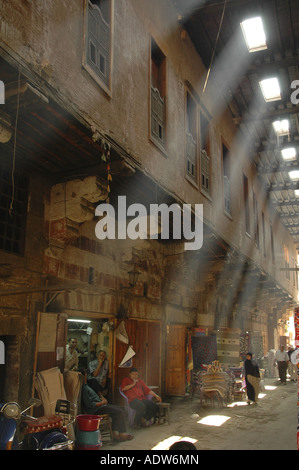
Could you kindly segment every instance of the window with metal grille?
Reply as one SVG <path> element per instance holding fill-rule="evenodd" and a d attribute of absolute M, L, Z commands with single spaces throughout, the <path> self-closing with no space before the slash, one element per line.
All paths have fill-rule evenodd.
<path fill-rule="evenodd" d="M 164 149 L 166 142 L 166 105 L 165 107 L 166 93 L 165 85 L 166 79 L 166 58 L 153 39 L 151 41 L 151 92 L 150 111 L 151 133 L 151 137 L 155 143 L 156 143 Z"/>
<path fill-rule="evenodd" d="M 206 150 L 201 150 L 201 186 L 206 192 L 210 193 L 210 159 L 208 155 L 207 154 Z"/>
<path fill-rule="evenodd" d="M 204 112 L 200 111 L 200 145 L 201 149 L 200 156 L 200 162 L 201 184 L 201 190 L 210 197 L 211 194 L 211 168 L 210 147 L 209 124 L 209 120 L 207 116 Z"/>
<path fill-rule="evenodd" d="M 271 224 L 270 226 L 270 237 L 271 245 L 271 249 L 272 261 L 274 265 L 275 263 L 275 252 L 274 241 L 274 237 L 273 228 Z"/>
<path fill-rule="evenodd" d="M 17 254 L 24 254 L 25 231 L 28 193 L 28 185 L 26 180 L 15 172 L 12 183 L 11 173 L 12 172 L 6 169 L 0 168 L 0 249 L 9 252 Z"/>
<path fill-rule="evenodd" d="M 288 248 L 285 244 L 284 247 L 284 264 L 286 276 L 287 279 L 290 280 L 290 267 L 289 250 Z"/>
<path fill-rule="evenodd" d="M 254 238 L 256 246 L 259 250 L 260 246 L 260 236 L 259 223 L 259 219 L 258 202 L 254 192 L 253 193 L 253 206 L 254 226 Z"/>
<path fill-rule="evenodd" d="M 187 91 L 186 102 L 186 150 L 185 148 L 186 156 L 186 173 L 187 177 L 197 183 L 198 164 L 197 163 L 198 158 L 197 156 L 198 124 L 198 110 L 197 103 L 189 91 Z"/>
<path fill-rule="evenodd" d="M 263 212 L 262 213 L 262 225 L 263 241 L 263 253 L 266 258 L 266 233 L 265 220 L 265 216 Z"/>
<path fill-rule="evenodd" d="M 95 74 L 108 89 L 110 88 L 110 73 L 111 51 L 111 0 L 87 0 L 86 23 L 86 35 L 85 58 L 85 62 L 84 66 L 93 74 Z"/>
<path fill-rule="evenodd" d="M 249 200 L 248 180 L 248 179 L 246 175 L 243 174 L 243 183 L 244 201 L 244 205 L 245 225 L 245 229 L 247 234 L 250 234 L 250 219 Z"/>
<path fill-rule="evenodd" d="M 230 156 L 229 151 L 225 145 L 222 145 L 223 161 L 223 177 L 224 199 L 224 210 L 226 214 L 231 215 L 231 192 L 230 171 Z"/>

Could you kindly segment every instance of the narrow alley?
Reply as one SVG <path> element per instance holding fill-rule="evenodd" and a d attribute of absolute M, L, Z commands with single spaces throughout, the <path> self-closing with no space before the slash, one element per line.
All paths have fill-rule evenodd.
<path fill-rule="evenodd" d="M 127 453 L 166 452 L 176 440 L 189 439 L 199 451 L 230 450 L 297 450 L 297 383 L 278 384 L 277 374 L 286 366 L 295 379 L 299 346 L 299 0 L 0 0 L 0 403 L 16 402 L 23 411 L 32 398 L 40 398 L 40 407 L 29 412 L 42 420 L 28 426 L 30 433 L 11 416 L 2 420 L 5 409 L 0 412 L 0 444 L 7 450 L 20 443 L 19 434 L 39 434 L 40 441 L 32 437 L 34 448 L 45 449 L 43 432 L 64 402 L 70 424 L 68 436 L 75 447 L 93 450 L 99 465 L 101 455 Z M 139 430 L 127 429 L 135 437 L 123 436 L 125 415 L 102 404 L 124 407 L 132 421 L 130 402 L 151 394 L 169 403 L 170 421 Z M 249 352 L 258 365 L 264 385 L 257 406 L 235 401 L 230 405 L 203 403 L 195 392 L 218 401 L 239 399 L 245 385 L 243 375 L 257 377 L 256 364 L 247 365 L 256 373 L 248 374 L 243 365 Z M 75 416 L 102 413 L 102 426 L 82 443 L 78 437 Z M 82 403 L 85 376 L 92 403 Z M 69 459 L 89 461 L 84 453 L 73 452 Z M 8 424 L 14 426 L 8 435 L 1 430 Z M 132 368 L 140 380 L 131 379 Z"/>
<path fill-rule="evenodd" d="M 226 407 L 220 408 L 216 405 L 212 407 L 206 404 L 200 405 L 200 401 L 197 397 L 192 401 L 185 399 L 171 400 L 170 424 L 156 425 L 149 428 L 134 431 L 134 440 L 116 444 L 104 443 L 101 451 L 112 450 L 166 450 L 177 440 L 185 439 L 193 442 L 198 450 L 297 450 L 296 432 L 297 428 L 297 384 L 288 381 L 286 386 L 279 384 L 278 378 L 264 380 L 265 389 L 260 393 L 258 405 L 247 405 L 246 401 L 234 402 Z"/>

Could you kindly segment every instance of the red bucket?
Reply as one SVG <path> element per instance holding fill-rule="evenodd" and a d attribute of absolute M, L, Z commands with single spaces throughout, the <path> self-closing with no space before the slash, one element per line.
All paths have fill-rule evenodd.
<path fill-rule="evenodd" d="M 96 415 L 79 415 L 76 417 L 79 429 L 79 430 L 84 431 L 94 431 L 98 430 L 101 417 L 100 417 Z"/>
<path fill-rule="evenodd" d="M 86 445 L 76 444 L 76 450 L 100 450 L 100 449 L 102 445 L 103 444 L 93 445 Z"/>

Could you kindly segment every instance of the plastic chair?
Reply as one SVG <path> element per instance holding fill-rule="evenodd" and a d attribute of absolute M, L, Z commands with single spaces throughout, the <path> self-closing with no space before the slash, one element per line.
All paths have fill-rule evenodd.
<path fill-rule="evenodd" d="M 133 427 L 134 423 L 134 419 L 136 414 L 136 411 L 130 407 L 128 399 L 126 395 L 122 392 L 120 387 L 119 386 L 119 391 L 121 395 L 125 400 L 125 407 L 127 411 L 129 426 L 132 427 Z M 150 400 L 154 397 L 151 395 L 147 395 L 146 399 Z"/>

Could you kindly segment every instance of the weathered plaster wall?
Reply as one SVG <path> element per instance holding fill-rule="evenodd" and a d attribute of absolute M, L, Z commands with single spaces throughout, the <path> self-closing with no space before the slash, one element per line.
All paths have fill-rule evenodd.
<path fill-rule="evenodd" d="M 6 394 L 4 399 L 19 401 L 24 405 L 31 394 L 31 390 L 37 321 L 37 312 L 43 310 L 43 293 L 37 289 L 44 287 L 43 266 L 43 253 L 46 246 L 46 240 L 44 230 L 44 204 L 43 197 L 46 193 L 47 183 L 41 177 L 37 178 L 32 175 L 29 184 L 29 192 L 25 250 L 24 257 L 1 252 L 0 285 L 0 292 L 22 292 L 15 295 L 0 296 L 0 327 L 1 335 L 5 335 L 6 341 L 7 363 L 5 369 Z M 26 290 L 30 290 L 34 286 L 38 291 L 26 294 Z M 23 383 L 18 391 L 17 383 Z"/>
<path fill-rule="evenodd" d="M 221 236 L 268 271 L 285 287 L 292 290 L 292 285 L 271 261 L 270 248 L 269 224 L 273 217 L 263 206 L 267 196 L 261 192 L 254 170 L 248 166 L 248 155 L 222 99 L 212 79 L 203 95 L 202 90 L 206 72 L 188 36 L 182 35 L 175 10 L 170 2 L 154 0 L 150 2 L 145 0 L 115 1 L 113 17 L 113 60 L 111 97 L 107 96 L 100 87 L 82 67 L 84 24 L 84 2 L 80 0 L 69 2 L 65 0 L 41 1 L 12 0 L 11 2 L 0 1 L 1 14 L 0 31 L 4 43 L 54 89 L 57 94 L 100 131 L 109 135 L 142 164 L 146 171 L 169 190 L 187 202 L 204 204 L 204 218 Z M 185 81 L 190 83 L 211 115 L 212 199 L 208 199 L 183 177 L 185 169 L 184 151 L 185 139 Z M 165 156 L 149 139 L 149 114 L 148 109 L 149 93 L 150 41 L 151 34 L 167 57 L 167 147 Z M 259 211 L 265 210 L 267 256 L 263 258 L 252 242 L 252 238 L 245 236 L 243 206 L 242 173 L 247 171 L 250 188 L 254 189 L 259 201 Z M 222 155 L 221 151 L 222 139 L 231 150 L 232 219 L 225 216 L 223 208 Z M 277 260 L 281 257 L 283 241 L 287 241 L 291 258 L 295 258 L 295 249 L 287 232 L 277 223 L 275 227 L 275 249 L 278 255 Z M 252 213 L 252 194 L 250 194 L 250 204 Z"/>
<path fill-rule="evenodd" d="M 211 114 L 212 199 L 208 199 L 185 179 L 185 85 L 187 80 L 201 97 L 203 80 L 206 72 L 189 38 L 182 39 L 175 11 L 168 0 L 130 0 L 114 2 L 113 60 L 111 97 L 107 95 L 82 67 L 84 20 L 84 2 L 80 0 L 31 0 L 1 0 L 0 5 L 0 32 L 3 48 L 19 60 L 25 70 L 30 68 L 47 86 L 68 108 L 72 108 L 88 122 L 114 139 L 141 164 L 145 171 L 169 190 L 187 202 L 204 204 L 204 216 L 209 225 L 235 248 L 251 258 L 291 292 L 295 291 L 292 279 L 288 280 L 281 270 L 284 242 L 290 247 L 290 258 L 295 257 L 295 248 L 288 233 L 264 206 L 265 195 L 261 192 L 254 168 L 248 164 L 248 154 L 236 137 L 237 131 L 219 93 L 209 85 L 202 102 Z M 209 291 L 205 282 L 197 286 L 192 285 L 192 269 L 187 273 L 168 256 L 172 249 L 153 241 L 123 242 L 99 241 L 95 238 L 93 221 L 71 218 L 62 212 L 66 201 L 63 196 L 54 207 L 49 184 L 39 178 L 35 178 L 30 188 L 28 211 L 26 248 L 24 259 L 1 252 L 1 259 L 13 265 L 10 275 L 0 278 L 0 289 L 8 289 L 44 285 L 44 275 L 54 282 L 74 282 L 79 288 L 59 295 L 50 307 L 111 315 L 116 315 L 121 300 L 116 294 L 122 285 L 127 286 L 128 266 L 136 259 L 141 275 L 128 308 L 131 317 L 155 319 L 212 327 L 216 304 L 215 289 L 216 279 L 209 279 Z M 148 122 L 150 44 L 151 34 L 167 58 L 167 151 L 165 156 L 149 139 Z M 22 340 L 20 371 L 28 392 L 33 353 L 36 312 L 42 308 L 43 295 L 36 293 L 28 304 L 26 295 L 3 298 L 1 302 L 1 322 L 7 326 L 8 320 Z M 264 210 L 266 221 L 266 258 L 254 247 L 253 239 L 245 235 L 242 177 L 244 171 L 259 201 L 259 211 Z M 232 218 L 228 218 L 223 212 L 222 161 L 222 140 L 231 148 L 232 186 Z M 269 223 L 271 219 L 275 236 L 276 265 L 271 262 Z M 70 182 L 68 190 L 68 211 L 72 203 L 72 193 L 78 194 L 76 183 Z M 214 116 L 214 100 L 219 101 L 221 112 Z M 81 219 L 82 207 L 75 206 Z M 90 283 L 90 268 L 93 268 L 93 281 Z M 252 193 L 250 203 L 252 214 Z"/>

